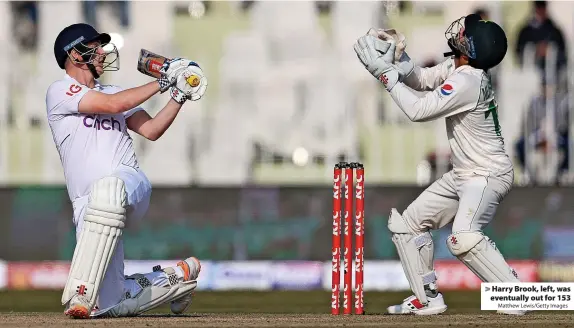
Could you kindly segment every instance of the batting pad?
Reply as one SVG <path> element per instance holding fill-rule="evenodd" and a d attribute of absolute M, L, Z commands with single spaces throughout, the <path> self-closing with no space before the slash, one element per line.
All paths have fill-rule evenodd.
<path fill-rule="evenodd" d="M 418 233 L 413 232 L 406 224 L 403 217 L 393 208 L 388 223 L 388 228 L 393 233 L 392 238 L 395 245 L 406 276 L 413 292 L 418 299 L 423 304 L 427 304 L 428 302 L 424 285 L 437 282 L 436 275 L 433 268 L 434 250 L 434 244 L 430 232 Z"/>
<path fill-rule="evenodd" d="M 519 282 L 517 274 L 507 263 L 495 245 L 494 242 L 480 232 L 465 231 L 454 233 L 447 238 L 447 245 L 451 253 L 461 261 L 484 282 Z"/>
<path fill-rule="evenodd" d="M 125 224 L 127 199 L 124 182 L 120 179 L 115 177 L 106 177 L 95 182 L 92 186 L 84 218 L 83 227 L 75 249 L 69 274 L 62 298 L 62 304 L 66 304 L 76 295 L 81 295 L 87 300 L 91 311 L 94 306 L 100 286 Z"/>

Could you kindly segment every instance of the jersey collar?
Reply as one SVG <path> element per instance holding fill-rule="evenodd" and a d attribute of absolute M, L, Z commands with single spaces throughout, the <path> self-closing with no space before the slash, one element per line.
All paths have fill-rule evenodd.
<path fill-rule="evenodd" d="M 96 90 L 100 91 L 102 90 L 102 86 L 100 82 L 97 79 L 93 82 L 95 82 L 94 88 L 90 89 L 92 90 Z M 67 79 L 73 80 L 78 83 L 80 84 L 82 83 L 80 83 L 72 77 L 70 75 L 66 74 L 65 74 L 64 78 Z M 84 87 L 85 85 L 82 84 Z"/>
<path fill-rule="evenodd" d="M 455 69 L 455 72 L 467 71 L 471 71 L 474 72 L 478 71 L 482 72 L 484 70 L 478 69 L 477 69 L 469 65 L 463 65 Z"/>

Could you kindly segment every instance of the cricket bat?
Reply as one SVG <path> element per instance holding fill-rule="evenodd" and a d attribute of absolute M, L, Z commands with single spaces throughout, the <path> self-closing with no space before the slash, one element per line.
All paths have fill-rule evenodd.
<path fill-rule="evenodd" d="M 163 56 L 154 53 L 145 49 L 141 49 L 139 54 L 137 67 L 138 71 L 144 74 L 158 79 L 162 77 L 160 70 L 163 64 L 169 59 Z M 192 75 L 186 79 L 189 84 L 193 87 L 197 87 L 200 83 L 200 78 L 196 75 Z"/>

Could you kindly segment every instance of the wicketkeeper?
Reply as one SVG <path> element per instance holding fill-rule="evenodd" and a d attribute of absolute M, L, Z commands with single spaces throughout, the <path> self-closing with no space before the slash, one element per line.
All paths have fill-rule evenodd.
<path fill-rule="evenodd" d="M 170 126 L 186 101 L 198 101 L 207 90 L 207 79 L 199 65 L 191 61 L 179 58 L 168 61 L 162 68 L 163 77 L 138 87 L 124 90 L 117 86 L 101 84 L 97 79 L 106 71 L 118 70 L 119 55 L 108 34 L 97 32 L 92 26 L 85 24 L 74 24 L 63 29 L 55 40 L 54 52 L 57 63 L 66 73 L 63 78 L 51 84 L 46 95 L 47 118 L 63 167 L 68 193 L 73 206 L 77 240 L 69 275 L 62 297 L 65 314 L 75 318 L 135 316 L 170 301 L 173 313 L 182 313 L 189 307 L 201 267 L 198 260 L 191 257 L 167 268 L 156 267 L 149 273 L 124 276 L 124 254 L 122 235 L 125 225 L 139 220 L 147 213 L 152 185 L 139 166 L 128 129 L 150 140 L 157 140 Z M 139 105 L 158 93 L 170 92 L 171 98 L 162 110 L 153 118 Z M 200 77 L 200 84 L 194 88 L 185 80 L 192 75 Z"/>
<path fill-rule="evenodd" d="M 498 107 L 488 71 L 502 61 L 507 51 L 507 41 L 504 30 L 494 22 L 483 20 L 477 15 L 469 15 L 454 21 L 445 32 L 448 44 L 452 52 L 444 55 L 449 59 L 431 68 L 421 68 L 415 65 L 404 51 L 406 44 L 403 36 L 394 30 L 372 30 L 360 38 L 354 46 L 356 54 L 367 70 L 382 83 L 393 99 L 411 121 L 418 122 L 445 119 L 452 156 L 453 169 L 445 174 L 431 185 L 401 213 L 392 208 L 388 224 L 402 264 L 414 295 L 405 299 L 402 304 L 388 307 L 388 312 L 392 314 L 408 314 L 429 315 L 443 313 L 447 308 L 442 295 L 439 291 L 433 263 L 434 247 L 430 230 L 439 229 L 452 222 L 452 233 L 447 239 L 448 250 L 484 282 L 519 282 L 517 274 L 507 263 L 491 239 L 483 234 L 483 229 L 491 222 L 500 203 L 512 188 L 514 176 L 512 162 L 506 153 L 498 115 Z M 410 90 L 427 91 L 421 98 Z M 508 314 L 524 314 L 524 311 L 499 311 Z"/>

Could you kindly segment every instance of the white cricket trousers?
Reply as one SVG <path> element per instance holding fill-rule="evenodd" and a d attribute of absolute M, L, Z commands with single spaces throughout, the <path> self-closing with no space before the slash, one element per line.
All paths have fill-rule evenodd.
<path fill-rule="evenodd" d="M 451 170 L 433 183 L 418 196 L 407 208 L 402 215 L 414 231 L 419 232 L 439 229 L 452 222 L 452 232 L 467 231 L 482 231 L 492 220 L 501 201 L 511 190 L 514 177 L 513 170 L 501 176 L 493 176 L 487 172 L 475 172 L 468 174 L 458 174 Z"/>
<path fill-rule="evenodd" d="M 142 220 L 148 209 L 151 193 L 151 184 L 145 174 L 140 170 L 125 166 L 122 166 L 111 175 L 119 178 L 124 181 L 128 200 L 128 205 L 126 221 L 126 228 L 129 228 L 132 223 Z M 97 313 L 113 306 L 120 302 L 125 293 L 124 258 L 123 239 L 120 239 L 117 246 L 114 254 L 108 266 L 106 273 L 102 282 L 95 309 Z M 83 220 L 86 206 L 90 195 L 85 196 L 78 198 L 73 202 L 74 214 L 74 222 L 76 226 L 76 240 L 78 240 L 84 222 Z"/>

